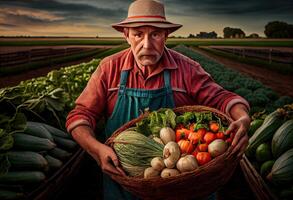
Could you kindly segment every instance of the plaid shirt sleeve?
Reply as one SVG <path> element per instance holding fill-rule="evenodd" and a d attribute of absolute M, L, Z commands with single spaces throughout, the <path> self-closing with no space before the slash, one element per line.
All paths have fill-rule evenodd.
<path fill-rule="evenodd" d="M 97 69 L 92 75 L 85 88 L 76 101 L 76 105 L 74 109 L 68 114 L 66 124 L 67 131 L 70 133 L 75 127 L 82 125 L 90 126 L 94 130 L 96 125 L 96 121 L 102 116 L 105 108 L 106 102 L 107 87 L 105 83 L 105 73 L 103 69 L 102 62 Z"/>
<path fill-rule="evenodd" d="M 190 70 L 191 75 L 189 79 L 189 83 L 191 95 L 195 100 L 198 104 L 213 107 L 229 115 L 231 114 L 229 112 L 233 105 L 240 103 L 245 105 L 248 111 L 250 108 L 249 103 L 245 99 L 238 95 L 225 89 L 216 83 L 214 81 L 210 75 L 196 62 L 192 61 L 191 63 Z"/>

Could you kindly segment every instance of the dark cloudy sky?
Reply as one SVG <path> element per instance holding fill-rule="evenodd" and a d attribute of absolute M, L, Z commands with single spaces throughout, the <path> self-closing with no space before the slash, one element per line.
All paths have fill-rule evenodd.
<path fill-rule="evenodd" d="M 119 22 L 127 16 L 128 7 L 132 0 L 0 0 L 0 35 L 12 36 L 19 35 L 44 36 L 120 36 L 122 35 L 110 27 L 111 23 Z M 178 35 L 186 36 L 190 33 L 196 34 L 202 31 L 210 32 L 215 30 L 221 37 L 223 34 L 223 28 L 227 26 L 241 28 L 246 34 L 257 33 L 263 36 L 264 27 L 268 22 L 278 20 L 293 24 L 293 0 L 164 0 L 165 4 L 167 19 L 172 22 L 183 24 L 182 28 L 173 34 Z"/>

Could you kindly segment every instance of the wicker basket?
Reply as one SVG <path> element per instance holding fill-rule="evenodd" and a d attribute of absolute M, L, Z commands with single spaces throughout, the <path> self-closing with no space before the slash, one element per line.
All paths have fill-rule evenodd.
<path fill-rule="evenodd" d="M 135 177 L 125 177 L 112 174 L 111 178 L 117 182 L 129 191 L 138 197 L 144 199 L 198 199 L 203 198 L 216 191 L 227 182 L 232 175 L 239 161 L 239 160 L 231 154 L 231 149 L 230 146 L 225 153 L 217 157 L 208 163 L 190 172 L 183 173 L 173 177 L 165 178 L 158 177 L 147 179 Z M 185 106 L 173 109 L 176 114 L 182 114 L 186 112 L 199 112 L 210 111 L 229 124 L 233 121 L 233 120 L 223 113 L 215 109 L 203 106 Z M 121 126 L 105 143 L 113 148 L 113 141 L 116 136 L 126 129 L 133 126 L 148 115 L 147 113 Z"/>
<path fill-rule="evenodd" d="M 246 180 L 247 180 L 248 183 L 255 196 L 258 200 L 276 200 L 278 199 L 270 190 L 268 186 L 264 181 L 260 175 L 255 169 L 250 162 L 246 156 L 244 155 L 242 160 L 240 161 L 240 165 Z"/>

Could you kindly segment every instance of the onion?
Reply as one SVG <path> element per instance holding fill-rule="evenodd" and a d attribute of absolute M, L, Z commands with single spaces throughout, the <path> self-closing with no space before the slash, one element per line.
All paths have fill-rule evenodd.
<path fill-rule="evenodd" d="M 154 168 L 156 170 L 161 172 L 165 167 L 165 165 L 163 159 L 160 157 L 156 157 L 151 160 L 151 164 L 152 168 Z"/>
<path fill-rule="evenodd" d="M 178 160 L 178 161 L 176 165 L 177 169 L 181 172 L 186 172 L 191 171 L 197 168 L 198 166 L 198 165 L 197 161 L 193 155 L 187 155 L 182 157 Z"/>
<path fill-rule="evenodd" d="M 165 168 L 161 173 L 161 177 L 163 178 L 167 178 L 173 176 L 175 176 L 181 173 L 176 169 L 171 169 Z"/>
<path fill-rule="evenodd" d="M 160 171 L 158 171 L 151 167 L 149 167 L 145 169 L 144 174 L 144 178 L 147 178 L 156 177 L 160 175 Z"/>
<path fill-rule="evenodd" d="M 216 157 L 224 153 L 226 150 L 228 146 L 226 142 L 224 140 L 220 139 L 217 139 L 215 140 L 208 145 L 208 151 L 211 155 L 212 157 Z"/>
<path fill-rule="evenodd" d="M 166 144 L 171 141 L 175 141 L 175 133 L 173 129 L 169 127 L 165 127 L 161 129 L 160 132 L 160 136 L 161 140 L 165 143 L 163 144 Z"/>
<path fill-rule="evenodd" d="M 163 151 L 164 163 L 166 167 L 171 169 L 175 167 L 176 163 L 180 157 L 180 150 L 179 145 L 175 142 L 172 141 L 168 143 L 165 146 Z"/>

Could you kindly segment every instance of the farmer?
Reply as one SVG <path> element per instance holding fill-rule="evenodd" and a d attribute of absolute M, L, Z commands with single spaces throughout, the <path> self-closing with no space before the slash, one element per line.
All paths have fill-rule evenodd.
<path fill-rule="evenodd" d="M 131 199 L 135 198 L 108 177 L 107 173 L 123 175 L 116 155 L 112 149 L 99 141 L 95 137 L 95 129 L 97 120 L 103 117 L 107 120 L 105 131 L 101 133 L 107 140 L 114 131 L 125 123 L 138 116 L 145 109 L 156 110 L 163 107 L 172 108 L 187 105 L 203 105 L 216 108 L 230 115 L 235 121 L 229 127 L 229 131 L 235 131 L 236 134 L 232 144 L 234 147 L 233 154 L 242 156 L 248 140 L 247 131 L 251 122 L 248 114 L 249 106 L 246 100 L 235 94 L 225 90 L 214 82 L 210 75 L 203 70 L 200 64 L 170 49 L 165 46 L 168 35 L 183 26 L 166 21 L 163 4 L 152 0 L 137 0 L 130 5 L 127 19 L 111 26 L 123 34 L 131 48 L 127 49 L 103 59 L 97 69 L 93 74 L 84 90 L 76 101 L 76 106 L 68 115 L 66 126 L 68 131 L 80 145 L 84 149 L 96 160 L 104 173 L 103 182 L 105 199 Z"/>

